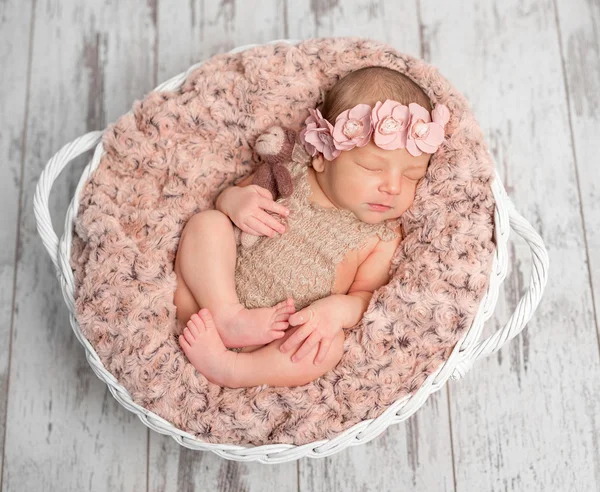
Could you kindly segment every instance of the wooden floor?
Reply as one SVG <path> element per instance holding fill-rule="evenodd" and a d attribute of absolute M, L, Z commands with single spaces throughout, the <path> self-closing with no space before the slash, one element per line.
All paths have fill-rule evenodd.
<path fill-rule="evenodd" d="M 599 491 L 600 487 L 600 362 L 598 319 L 600 292 L 600 167 L 598 140 L 600 117 L 600 2 L 596 0 L 351 0 L 221 0 L 94 0 L 0 0 L 0 361 L 0 492 L 45 491 L 421 491 Z M 506 188 L 516 207 L 544 238 L 551 260 L 550 278 L 542 302 L 525 330 L 498 353 L 477 363 L 462 381 L 452 382 L 431 397 L 416 414 L 371 442 L 320 460 L 305 459 L 273 466 L 224 460 L 209 452 L 192 451 L 144 426 L 137 417 L 118 404 L 87 364 L 84 350 L 73 333 L 52 264 L 37 234 L 32 204 L 36 182 L 48 159 L 64 144 L 88 131 L 104 129 L 158 84 L 211 55 L 242 45 L 277 39 L 348 35 L 370 37 L 431 62 L 469 99 L 486 136 Z M 487 323 L 486 336 L 506 323 L 529 281 L 531 259 L 525 242 L 516 236 L 510 247 L 510 268 L 493 318 Z M 86 162 L 79 158 L 58 179 L 50 201 L 56 230 L 62 234 L 65 211 Z"/>

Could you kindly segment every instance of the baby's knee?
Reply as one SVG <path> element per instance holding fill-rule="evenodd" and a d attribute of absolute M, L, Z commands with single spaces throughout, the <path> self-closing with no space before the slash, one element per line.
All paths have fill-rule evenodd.
<path fill-rule="evenodd" d="M 194 214 L 187 222 L 182 233 L 182 240 L 184 235 L 191 234 L 204 233 L 208 230 L 212 232 L 227 230 L 233 230 L 233 224 L 227 215 L 215 209 L 210 209 Z"/>
<path fill-rule="evenodd" d="M 228 216 L 220 211 L 215 209 L 210 209 L 196 213 L 190 218 L 186 224 L 186 228 L 191 227 L 189 228 L 203 227 L 207 225 L 215 226 L 216 225 L 227 225 L 231 226 L 231 222 Z"/>

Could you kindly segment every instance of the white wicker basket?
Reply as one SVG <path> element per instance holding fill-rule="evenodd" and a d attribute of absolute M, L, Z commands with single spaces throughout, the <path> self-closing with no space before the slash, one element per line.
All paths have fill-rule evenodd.
<path fill-rule="evenodd" d="M 70 263 L 73 223 L 78 211 L 78 197 L 87 179 L 99 164 L 104 151 L 101 141 L 103 131 L 95 131 L 84 135 L 67 144 L 51 158 L 41 174 L 34 198 L 34 210 L 39 234 L 56 268 L 64 298 L 70 312 L 70 323 L 75 334 L 85 349 L 88 362 L 98 377 L 107 384 L 109 389 L 118 402 L 137 415 L 146 426 L 162 434 L 170 435 L 180 444 L 191 449 L 211 451 L 224 458 L 239 461 L 259 461 L 263 463 L 278 463 L 295 460 L 305 456 L 312 458 L 329 456 L 347 447 L 365 443 L 378 436 L 390 425 L 404 421 L 419 409 L 430 395 L 442 388 L 449 377 L 457 381 L 468 372 L 476 360 L 494 353 L 521 332 L 531 317 L 539 302 L 548 277 L 549 260 L 543 241 L 531 226 L 515 209 L 505 191 L 497 171 L 492 186 L 495 203 L 495 238 L 497 246 L 488 290 L 481 303 L 472 325 L 455 347 L 447 361 L 431 374 L 415 393 L 396 401 L 380 417 L 362 421 L 331 440 L 322 440 L 302 445 L 279 444 L 255 446 L 205 443 L 194 436 L 177 428 L 161 417 L 135 403 L 127 391 L 104 367 L 93 347 L 83 335 L 74 315 L 74 278 Z M 478 342 L 485 321 L 490 318 L 497 302 L 498 290 L 507 273 L 507 242 L 511 227 L 526 240 L 531 250 L 533 267 L 529 286 L 505 326 L 487 339 Z M 85 168 L 66 214 L 64 233 L 60 241 L 53 229 L 49 209 L 49 196 L 54 181 L 71 160 L 95 147 L 93 159 Z M 189 74 L 205 62 L 200 62 L 182 73 L 159 85 L 154 91 L 170 91 L 178 89 Z M 233 49 L 231 53 L 242 51 L 259 45 L 247 45 Z M 270 43 L 286 42 L 296 44 L 298 40 L 277 40 Z"/>

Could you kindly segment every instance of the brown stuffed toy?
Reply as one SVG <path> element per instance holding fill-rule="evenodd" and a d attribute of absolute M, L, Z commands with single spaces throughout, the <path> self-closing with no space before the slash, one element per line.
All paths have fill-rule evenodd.
<path fill-rule="evenodd" d="M 261 159 L 262 163 L 257 169 L 253 178 L 252 183 L 269 190 L 275 200 L 281 197 L 289 197 L 293 192 L 293 183 L 289 170 L 284 166 L 290 161 L 296 137 L 296 131 L 277 125 L 273 125 L 257 138 L 254 149 Z M 247 248 L 252 246 L 258 240 L 259 236 L 236 229 L 236 242 Z"/>

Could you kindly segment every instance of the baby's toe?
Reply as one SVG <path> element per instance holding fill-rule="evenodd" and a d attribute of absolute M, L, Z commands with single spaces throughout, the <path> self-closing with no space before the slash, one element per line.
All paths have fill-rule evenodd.
<path fill-rule="evenodd" d="M 278 314 L 282 314 L 284 313 L 291 314 L 295 312 L 295 308 L 293 304 L 289 305 L 285 301 L 277 305 L 276 312 Z"/>
<path fill-rule="evenodd" d="M 287 308 L 287 312 L 292 313 L 296 312 L 295 303 L 292 297 L 287 300 L 286 306 Z"/>
<path fill-rule="evenodd" d="M 278 331 L 287 329 L 289 327 L 289 323 L 286 321 L 279 321 L 281 322 L 277 322 L 272 325 L 272 330 L 276 330 Z"/>
<path fill-rule="evenodd" d="M 191 347 L 183 334 L 179 336 L 179 341 L 180 345 L 184 351 L 186 351 L 190 349 Z"/>
<path fill-rule="evenodd" d="M 197 314 L 193 314 L 188 323 L 188 327 L 194 338 L 194 339 L 199 338 L 201 334 L 205 329 L 204 324 L 201 318 Z"/>
<path fill-rule="evenodd" d="M 289 313 L 278 313 L 274 320 L 277 322 L 288 321 L 291 314 Z"/>
<path fill-rule="evenodd" d="M 187 327 L 183 329 L 183 334 L 186 340 L 191 343 L 194 341 L 195 341 L 195 336 L 192 332 L 192 331 L 189 327 Z M 193 327 L 193 323 L 188 323 L 190 324 L 188 325 Z"/>
<path fill-rule="evenodd" d="M 275 306 L 278 308 L 283 308 L 287 306 L 293 306 L 294 304 L 293 298 L 287 298 L 287 299 L 280 302 Z"/>
<path fill-rule="evenodd" d="M 205 309 L 201 309 L 203 310 L 200 310 L 199 314 L 203 323 L 203 325 L 204 329 L 215 329 L 216 327 L 214 323 L 214 320 L 209 310 Z"/>

